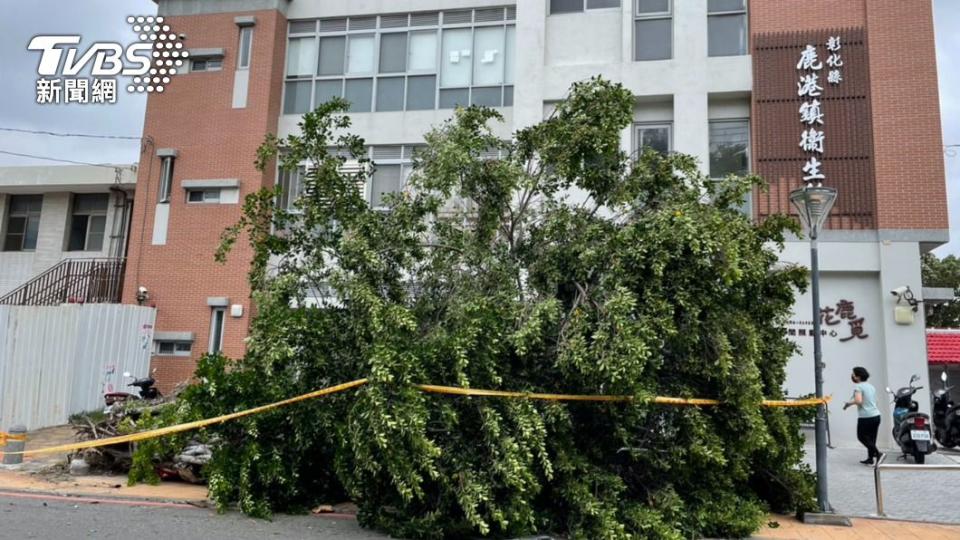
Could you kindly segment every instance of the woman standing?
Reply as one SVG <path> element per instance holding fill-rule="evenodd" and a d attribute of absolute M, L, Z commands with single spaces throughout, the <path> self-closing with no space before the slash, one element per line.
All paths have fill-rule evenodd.
<path fill-rule="evenodd" d="M 855 385 L 852 399 L 844 404 L 844 410 L 853 405 L 857 406 L 859 416 L 857 430 L 858 440 L 868 449 L 868 458 L 860 462 L 866 465 L 872 465 L 875 457 L 878 461 L 882 455 L 875 445 L 881 419 L 881 415 L 876 403 L 876 389 L 868 382 L 869 374 L 864 367 L 855 367 L 850 378 Z"/>

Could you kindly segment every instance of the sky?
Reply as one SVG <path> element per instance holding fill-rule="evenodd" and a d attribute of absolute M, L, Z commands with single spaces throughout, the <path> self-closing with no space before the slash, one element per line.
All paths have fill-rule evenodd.
<path fill-rule="evenodd" d="M 150 15 L 156 13 L 156 4 L 151 0 L 37 0 L 29 2 L 0 0 L 0 67 L 3 98 L 0 102 L 0 128 L 28 129 L 60 132 L 131 136 L 140 136 L 142 129 L 146 99 L 144 94 L 129 94 L 120 88 L 117 103 L 112 105 L 37 105 L 34 84 L 21 84 L 25 81 L 35 81 L 39 53 L 25 50 L 27 44 L 35 34 L 77 34 L 82 36 L 81 48 L 93 41 L 114 41 L 128 43 L 133 33 L 124 19 L 126 15 Z M 936 250 L 937 255 L 960 254 L 960 31 L 960 0 L 934 0 L 938 72 L 944 145 L 958 145 L 944 150 L 950 215 L 951 241 Z M 139 161 L 140 146 L 138 141 L 130 141 L 36 135 L 0 131 L 0 150 L 94 163 L 131 163 Z M 54 162 L 15 156 L 0 153 L 0 166 L 53 164 Z"/>

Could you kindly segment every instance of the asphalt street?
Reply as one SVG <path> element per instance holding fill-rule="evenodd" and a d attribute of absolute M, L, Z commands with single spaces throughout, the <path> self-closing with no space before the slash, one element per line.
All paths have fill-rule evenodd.
<path fill-rule="evenodd" d="M 383 540 L 387 536 L 364 530 L 352 519 L 315 516 L 296 516 L 278 515 L 271 521 L 251 519 L 238 513 L 218 514 L 212 510 L 180 505 L 145 506 L 142 502 L 82 499 L 13 494 L 0 494 L 0 540 L 38 539 L 65 540 L 93 538 L 103 540 L 187 540 L 194 539 L 213 540 L 226 539 L 235 540 L 280 538 L 287 539 L 332 540 Z"/>

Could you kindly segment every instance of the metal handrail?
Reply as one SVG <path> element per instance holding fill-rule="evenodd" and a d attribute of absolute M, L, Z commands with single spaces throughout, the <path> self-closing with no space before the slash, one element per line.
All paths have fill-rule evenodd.
<path fill-rule="evenodd" d="M 886 517 L 883 507 L 883 497 L 880 470 L 912 470 L 935 471 L 960 471 L 960 465 L 930 465 L 926 464 L 922 465 L 916 464 L 883 464 L 888 454 L 884 453 L 874 466 L 875 492 L 876 496 L 877 514 L 878 517 Z"/>
<path fill-rule="evenodd" d="M 125 262 L 124 258 L 74 258 L 61 260 L 56 264 L 19 287 L 0 298 L 0 304 L 25 305 L 53 305 L 73 301 L 85 303 L 114 303 L 120 300 Z"/>

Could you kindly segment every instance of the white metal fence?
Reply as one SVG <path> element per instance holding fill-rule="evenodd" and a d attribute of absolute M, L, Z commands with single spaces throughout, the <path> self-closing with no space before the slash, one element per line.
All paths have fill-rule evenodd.
<path fill-rule="evenodd" d="M 128 371 L 139 378 L 148 375 L 155 314 L 155 308 L 115 304 L 66 304 L 59 306 L 18 306 L 0 305 L 0 430 L 16 424 L 24 424 L 30 430 L 65 423 L 70 414 L 104 407 L 103 393 L 113 391 L 126 391 L 122 373 Z"/>

